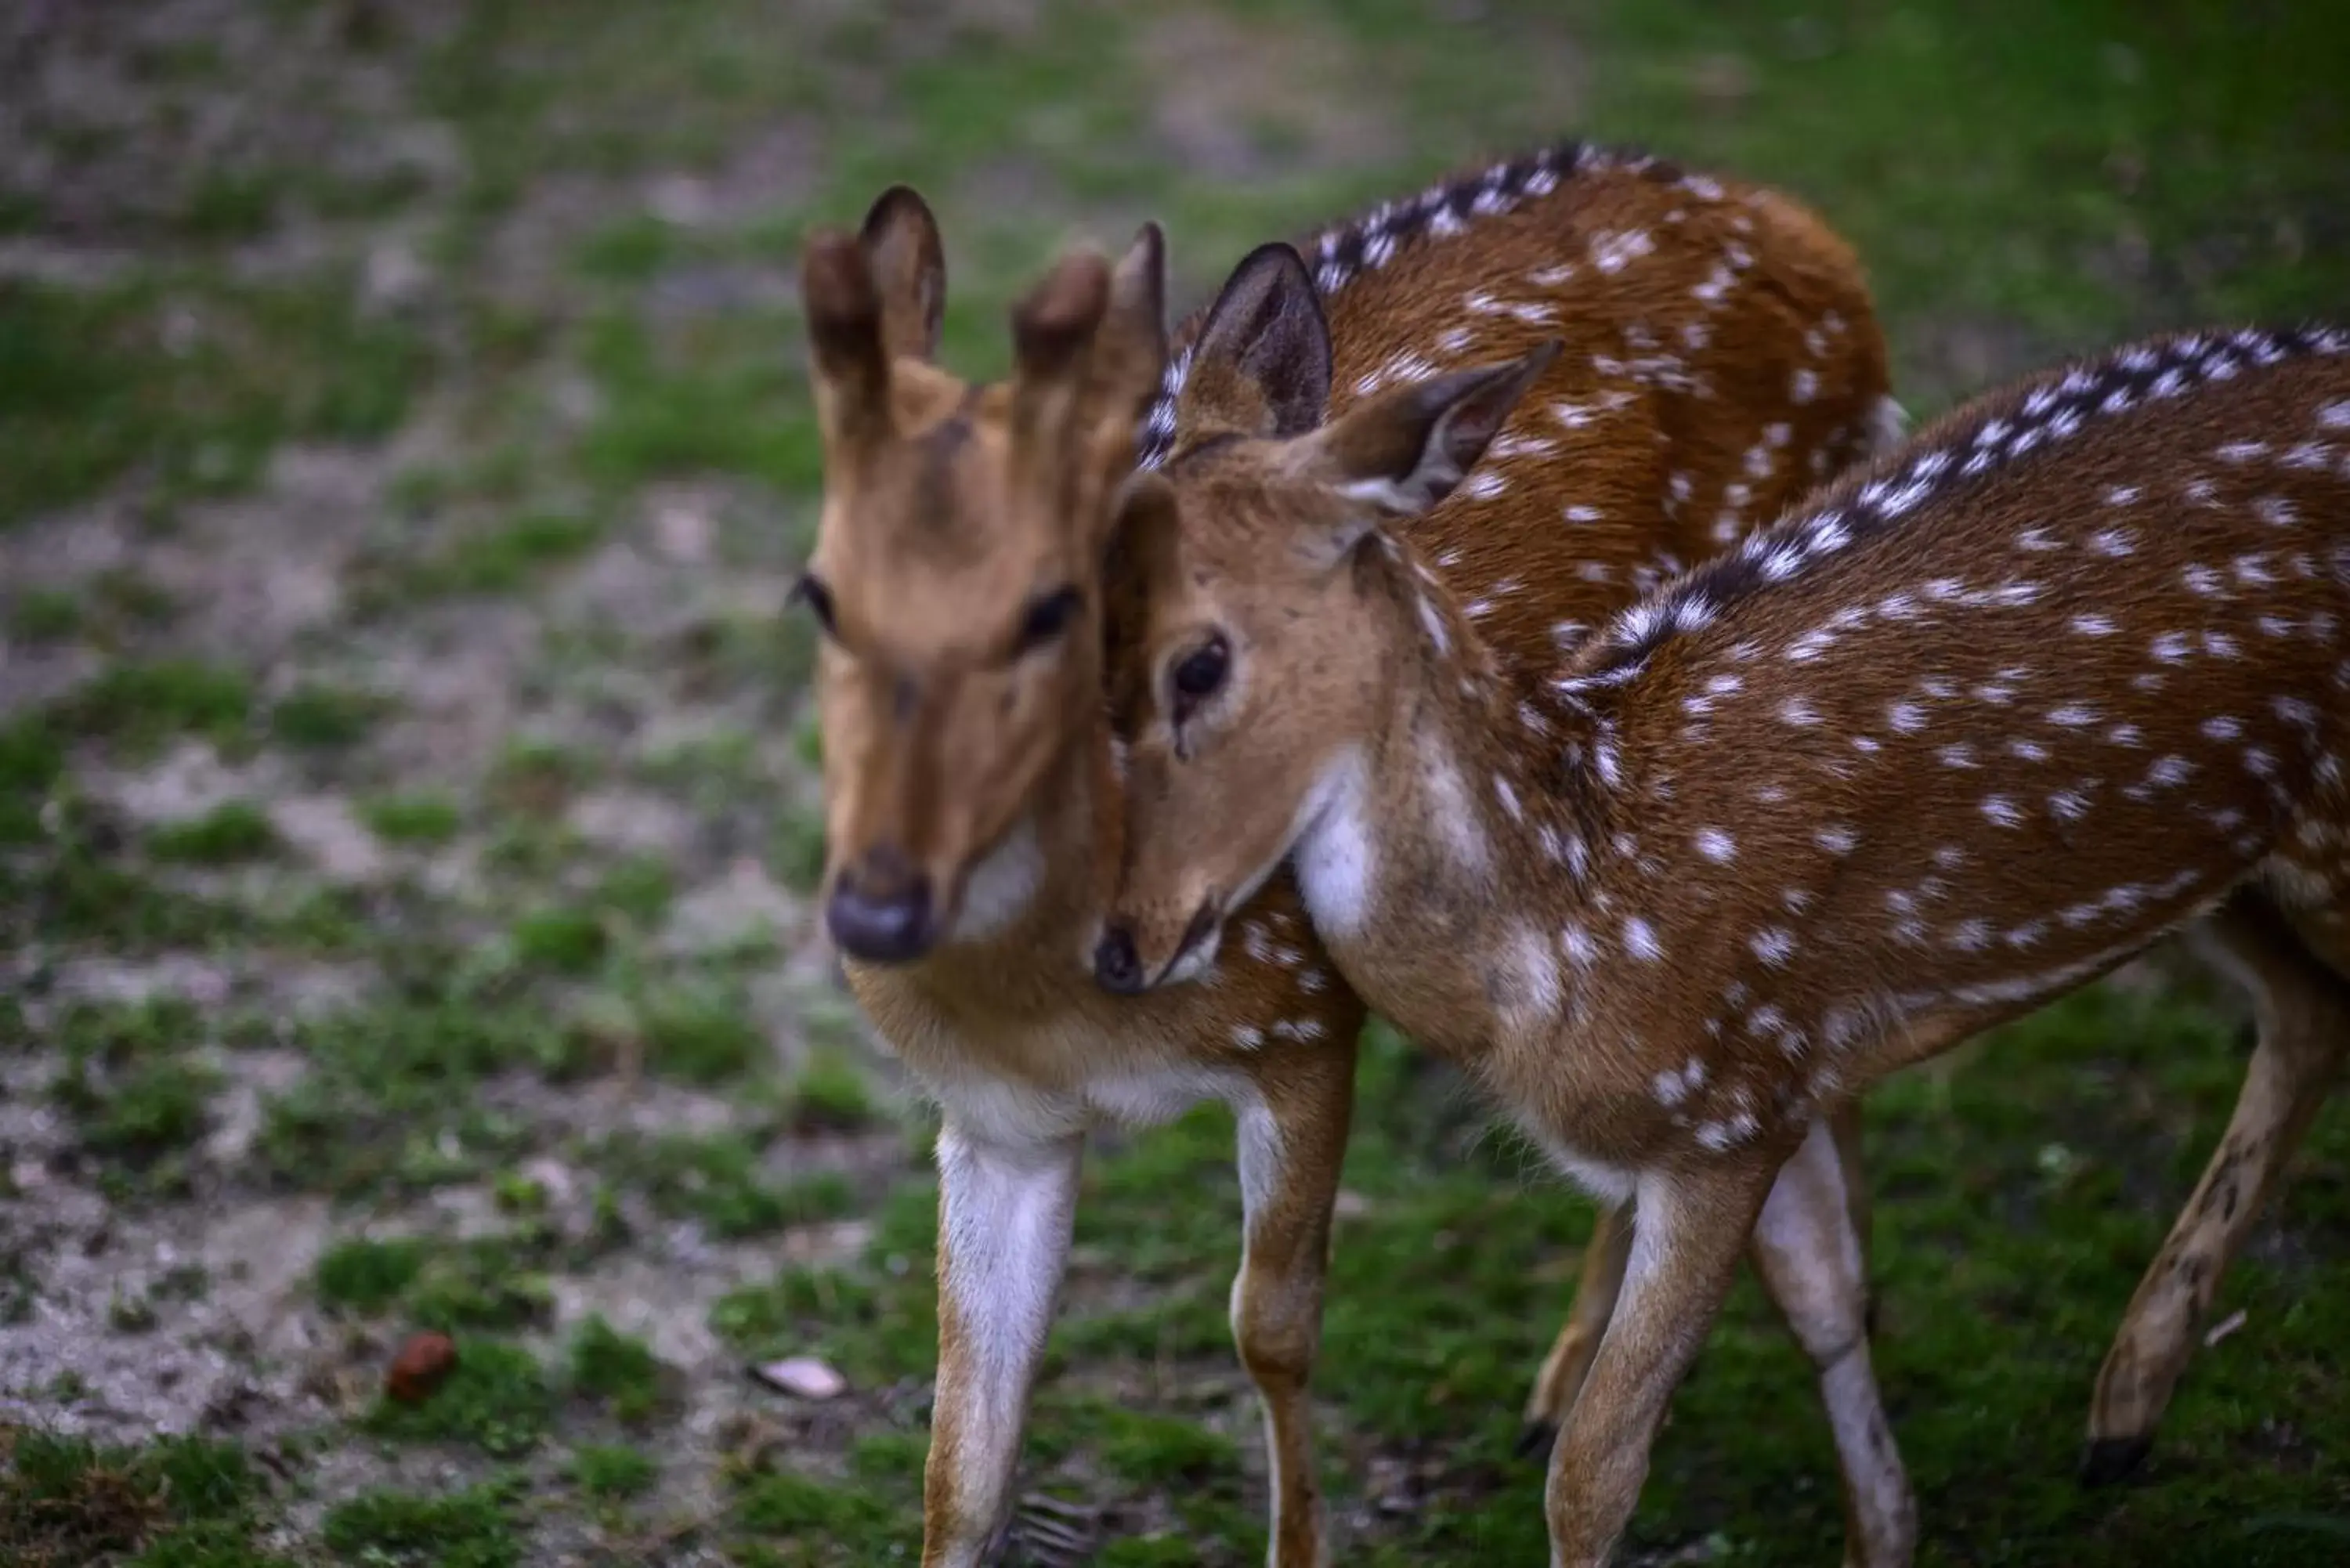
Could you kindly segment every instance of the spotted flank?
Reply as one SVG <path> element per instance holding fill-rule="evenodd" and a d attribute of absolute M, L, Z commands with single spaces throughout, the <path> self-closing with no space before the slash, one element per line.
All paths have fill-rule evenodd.
<path fill-rule="evenodd" d="M 1587 656 L 1555 684 L 1567 698 L 1632 681 L 1668 642 L 1711 624 L 1727 606 L 1896 525 L 1922 504 L 2037 452 L 2048 453 L 2111 417 L 2296 358 L 2350 353 L 2350 330 L 2314 326 L 2287 330 L 2188 334 L 2131 345 L 2103 358 L 2047 375 L 2017 400 L 1987 400 L 1971 419 L 1939 426 L 1934 439 L 1856 487 L 1846 485 L 1828 503 L 1752 533 L 1735 550 L 1697 566 L 1621 615 L 1600 636 L 1584 644 Z M 2090 544 L 2099 554 L 2121 558 L 2137 547 L 2133 531 L 2116 526 L 2100 531 Z M 1920 584 L 1918 597 L 1929 601 L 1965 591 L 1938 578 Z M 2289 446 L 2273 456 L 2282 466 L 2306 466 L 2320 459 Z M 2108 501 L 2122 507 L 2138 499 L 2135 487 L 2118 487 Z M 2288 503 L 2270 501 L 2268 521 L 2283 525 Z M 2230 443 L 2220 461 L 2244 462 L 2244 443 Z M 2025 530 L 2018 547 L 2034 548 L 2033 531 Z M 2097 635 L 2095 616 L 2083 634 Z M 2199 497 L 2210 504 L 2208 483 Z"/>

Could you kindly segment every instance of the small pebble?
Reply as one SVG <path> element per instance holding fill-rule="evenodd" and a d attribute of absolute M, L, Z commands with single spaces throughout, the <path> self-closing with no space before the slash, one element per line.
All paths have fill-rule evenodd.
<path fill-rule="evenodd" d="M 824 1361 L 810 1357 L 790 1357 L 755 1366 L 753 1372 L 761 1381 L 788 1395 L 813 1401 L 831 1400 L 847 1391 L 847 1384 L 842 1375 Z"/>

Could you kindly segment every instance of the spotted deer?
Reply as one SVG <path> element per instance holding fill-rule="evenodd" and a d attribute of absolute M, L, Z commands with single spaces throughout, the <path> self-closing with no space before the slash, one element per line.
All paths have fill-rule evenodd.
<path fill-rule="evenodd" d="M 877 1029 L 940 1106 L 940 1366 L 925 1485 L 925 1564 L 972 1564 L 1003 1529 L 1028 1397 L 1065 1263 L 1084 1131 L 1101 1118 L 1151 1121 L 1212 1096 L 1234 1108 L 1245 1231 L 1231 1308 L 1235 1343 L 1265 1407 L 1274 1564 L 1308 1565 L 1326 1554 L 1305 1406 L 1363 1005 L 1328 966 L 1285 877 L 1265 880 L 1244 909 L 1248 936 L 1187 989 L 1114 1000 L 1090 978 L 1098 915 L 1120 858 L 1120 760 L 1105 710 L 1103 556 L 1121 485 L 1166 460 L 1178 402 L 1229 371 L 1193 358 L 1201 315 L 1165 331 L 1163 240 L 1148 225 L 1120 262 L 1072 251 L 1012 311 L 1014 372 L 1002 384 L 969 385 L 933 364 L 946 274 L 935 222 L 918 195 L 899 186 L 877 200 L 858 234 L 824 233 L 810 242 L 803 278 L 827 482 L 817 543 L 798 594 L 824 628 L 816 686 L 828 812 L 825 921 Z M 1546 424 L 1519 436 L 1521 456 L 1543 465 L 1508 495 L 1430 515 L 1421 536 L 1510 655 L 1537 669 L 1635 594 L 1767 518 L 1882 435 L 1888 407 L 1883 344 L 1856 258 L 1817 219 L 1777 193 L 1571 143 L 1453 178 L 1305 241 L 1330 403 L 1342 409 L 1436 365 L 1562 333 L 1584 350 L 1545 382 Z M 1567 1337 L 1594 1329 L 1580 1298 Z"/>
<path fill-rule="evenodd" d="M 1234 913 L 1285 863 L 1341 975 L 1409 1036 L 1464 1064 L 1584 1187 L 1631 1210 L 1629 1251 L 1612 1319 L 1550 1460 L 1546 1508 L 1555 1564 L 1600 1564 L 1634 1507 L 1653 1436 L 1750 1236 L 1818 1368 L 1849 1490 L 1848 1561 L 1907 1563 L 1915 1514 L 1867 1358 L 1859 1250 L 1825 1120 L 1882 1076 L 2096 978 L 2178 928 L 2251 990 L 2260 1031 L 2248 1081 L 2221 1146 L 2143 1283 L 2099 1382 L 2098 1417 L 2141 1437 L 2179 1374 L 2196 1322 L 2350 1045 L 2350 805 L 2341 761 L 2350 695 L 2350 333 L 2326 328 L 2168 336 L 1981 397 L 1628 608 L 1529 687 L 1506 679 L 1474 612 L 1401 521 L 1446 495 L 1527 483 L 1524 461 L 1493 449 L 1539 421 L 1525 394 L 1560 361 L 1555 344 L 1388 389 L 1302 436 L 1271 415 L 1315 389 L 1315 366 L 1270 309 L 1226 337 L 1211 321 L 1191 372 L 1199 406 L 1166 469 L 1128 487 L 1117 527 L 1120 731 L 1128 736 L 1125 858 L 1097 968 L 1118 992 L 1179 993 L 1213 964 Z"/>

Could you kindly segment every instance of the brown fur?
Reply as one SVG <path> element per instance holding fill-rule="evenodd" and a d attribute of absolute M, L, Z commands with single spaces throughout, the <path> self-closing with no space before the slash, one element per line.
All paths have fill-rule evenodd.
<path fill-rule="evenodd" d="M 1427 474 L 1448 472 L 1425 402 L 1394 392 L 1302 439 L 1220 442 L 1178 472 L 1138 527 L 1180 515 L 1181 538 L 1127 558 L 1174 566 L 1128 589 L 1131 750 L 1125 883 L 1113 913 L 1147 975 L 1184 974 L 1226 909 L 1295 850 L 1317 927 L 1347 976 L 1407 1033 L 1467 1064 L 1574 1171 L 1605 1192 L 1638 1196 L 1624 1293 L 1554 1459 L 1549 1504 L 1557 1562 L 1597 1564 L 1627 1518 L 1665 1402 L 1704 1331 L 1757 1213 L 1820 1270 L 1850 1245 L 1816 1199 L 1774 1220 L 1763 1204 L 1783 1159 L 1878 1077 L 2096 977 L 2178 925 L 2207 916 L 2267 1009 L 2260 1059 L 2206 1189 L 2234 1188 L 2219 1161 L 2259 1158 L 2272 1179 L 2324 1081 L 2310 1018 L 2340 1016 L 2339 913 L 2350 811 L 2340 747 L 2350 705 L 2350 334 L 2163 339 L 1983 398 L 1827 488 L 1789 518 L 1663 589 L 1563 660 L 1500 676 L 1485 629 L 1402 531 L 1373 528 L 1379 505 L 1409 512 Z M 2189 1294 L 2148 1281 L 2100 1382 L 2099 1417 L 2151 1423 L 2241 1222 L 2199 1197 L 2159 1263 Z M 1799 1334 L 1819 1360 L 1849 1479 L 1875 1472 L 1874 1513 L 1857 1521 L 1852 1552 L 1869 1563 L 1908 1560 L 1908 1505 L 1867 1372 L 1856 1294 L 1822 1293 Z M 1232 649 L 1224 691 L 1174 724 L 1168 677 L 1210 637 Z M 1355 459 L 1427 437 L 1412 476 Z"/>
<path fill-rule="evenodd" d="M 974 390 L 917 359 L 889 359 L 888 418 L 837 419 L 857 388 L 834 371 L 868 362 L 826 345 L 832 316 L 809 308 L 827 437 L 827 494 L 813 573 L 828 589 L 839 631 L 819 668 L 833 888 L 847 867 L 913 867 L 941 889 L 941 940 L 910 964 L 848 964 L 852 985 L 890 1044 L 941 1100 L 941 1366 L 926 1490 L 925 1563 L 971 1563 L 1001 1523 L 1042 1328 L 1006 1318 L 1028 1282 L 1057 1281 L 1078 1139 L 1087 1122 L 1219 1095 L 1241 1107 L 1248 1225 L 1232 1312 L 1239 1353 L 1264 1398 L 1274 1470 L 1272 1561 L 1303 1566 L 1325 1552 L 1305 1401 L 1363 1004 L 1329 971 L 1284 878 L 1263 888 L 1244 911 L 1250 929 L 1208 984 L 1128 1002 L 1103 995 L 1086 972 L 1123 820 L 1113 742 L 1101 705 L 1102 559 L 1121 463 L 1110 458 L 1152 347 L 1139 300 L 1158 247 L 1148 235 L 1119 266 L 1098 327 L 1057 354 L 1026 312 L 1014 382 Z M 1480 350 L 1525 338 L 1530 323 L 1470 312 L 1463 300 L 1481 286 L 1549 317 L 1582 350 L 1555 389 L 1594 405 L 1526 505 L 1558 542 L 1503 550 L 1486 516 L 1429 522 L 1430 543 L 1460 553 L 1455 580 L 1502 587 L 1516 573 L 1526 602 L 1507 613 L 1534 659 L 1564 617 L 1592 622 L 1626 599 L 1637 576 L 1707 547 L 1735 484 L 1751 487 L 1732 523 L 1758 524 L 1798 493 L 1805 479 L 1860 452 L 1885 390 L 1884 351 L 1850 251 L 1806 213 L 1769 192 L 1689 182 L 1657 165 L 1594 161 L 1503 214 L 1476 216 L 1466 237 L 1422 234 L 1327 298 L 1337 404 L 1396 351 L 1457 354 L 1434 339 L 1457 326 Z M 1081 589 L 1084 609 L 1064 640 L 1042 656 L 1004 662 L 1005 642 L 1037 594 L 1065 581 Z M 1664 386 L 1638 332 L 1710 323 L 1699 381 Z M 968 888 L 1003 889 L 1026 864 L 1034 877 L 973 933 Z M 959 1211 L 995 1192 L 1024 1194 L 1033 1229 Z M 1590 257 L 1631 230 L 1653 235 L 1654 251 L 1608 271 Z M 1767 475 L 1747 473 L 1747 454 L 1776 421 L 1789 425 Z M 1731 254 L 1746 260 L 1707 296 L 1696 294 Z M 1577 269 L 1538 287 L 1528 277 L 1573 259 Z M 1568 504 L 1601 507 L 1596 521 L 1569 523 Z M 1066 280 L 1031 297 L 1081 297 Z M 910 298 L 878 313 L 920 318 Z M 1800 370 L 1808 399 L 1787 406 Z M 890 269 L 868 265 L 883 295 Z"/>

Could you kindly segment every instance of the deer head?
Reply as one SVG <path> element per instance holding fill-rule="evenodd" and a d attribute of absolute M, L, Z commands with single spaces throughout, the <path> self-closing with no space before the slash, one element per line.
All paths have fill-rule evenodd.
<path fill-rule="evenodd" d="M 1113 490 L 1133 463 L 1136 424 L 1165 361 L 1163 238 L 1148 224 L 1118 265 L 1085 248 L 1069 252 L 1011 312 L 1015 371 L 1002 384 L 967 384 L 932 364 L 944 300 L 944 268 L 937 225 L 920 196 L 900 185 L 881 194 L 856 235 L 828 230 L 811 240 L 802 275 L 826 479 L 817 544 L 795 596 L 823 628 L 816 682 L 828 808 L 825 914 L 833 940 L 848 957 L 872 962 L 910 961 L 953 935 L 972 871 L 1014 832 L 1039 781 L 1100 710 L 1102 628 L 1097 577 Z"/>
<path fill-rule="evenodd" d="M 1375 544 L 1382 526 L 1419 514 L 1449 494 L 1472 468 L 1526 389 L 1558 354 L 1555 340 L 1513 360 L 1425 379 L 1365 400 L 1326 425 L 1331 344 L 1302 260 L 1287 244 L 1268 244 L 1243 259 L 1210 309 L 1178 407 L 1175 452 L 1163 470 L 1137 475 L 1122 492 L 1109 566 L 1112 711 L 1127 743 L 1127 858 L 1119 897 L 1096 950 L 1097 977 L 1110 989 L 1130 992 L 1198 973 L 1213 959 L 1224 915 L 1246 902 L 1324 811 L 1358 758 L 1354 737 L 1377 732 L 1372 710 L 1389 688 L 1379 616 L 1409 614 Z M 1263 802 L 1302 802 L 1295 812 L 1251 810 Z"/>

